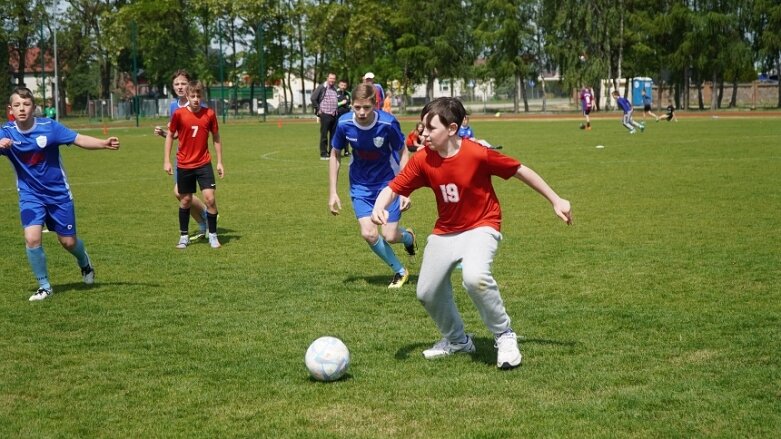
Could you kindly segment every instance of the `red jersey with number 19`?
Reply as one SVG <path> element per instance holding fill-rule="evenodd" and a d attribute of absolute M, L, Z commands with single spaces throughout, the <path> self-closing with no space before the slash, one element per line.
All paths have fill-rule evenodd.
<path fill-rule="evenodd" d="M 501 228 L 501 208 L 491 181 L 493 174 L 507 180 L 515 175 L 521 164 L 518 160 L 507 156 L 467 139 L 462 139 L 459 151 L 452 157 L 444 158 L 429 148 L 412 155 L 407 164 L 395 178 L 389 183 L 389 187 L 398 194 L 408 196 L 416 189 L 424 186 L 432 188 L 437 202 L 438 215 L 433 234 L 445 234 L 461 232 L 484 226 L 489 226 L 500 232 Z"/>
<path fill-rule="evenodd" d="M 183 169 L 195 169 L 210 163 L 211 159 L 208 147 L 209 133 L 218 134 L 218 124 L 215 112 L 210 108 L 202 108 L 197 112 L 193 112 L 187 107 L 183 107 L 174 112 L 169 123 L 169 130 L 178 132 L 179 146 L 177 152 L 177 167 Z"/>

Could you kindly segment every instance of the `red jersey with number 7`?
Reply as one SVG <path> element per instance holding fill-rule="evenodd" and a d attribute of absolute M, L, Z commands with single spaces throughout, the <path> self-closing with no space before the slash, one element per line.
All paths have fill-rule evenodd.
<path fill-rule="evenodd" d="M 438 217 L 434 227 L 433 234 L 446 234 L 462 232 L 487 225 L 501 232 L 501 208 L 491 181 L 493 174 L 507 180 L 515 175 L 521 164 L 518 160 L 487 148 L 471 140 L 463 139 L 459 151 L 452 157 L 444 158 L 430 148 L 426 148 L 411 156 L 407 164 L 388 185 L 397 194 L 408 196 L 416 189 L 422 187 L 431 187 L 437 201 Z"/>
<path fill-rule="evenodd" d="M 216 115 L 213 109 L 201 107 L 198 112 L 193 112 L 187 107 L 183 107 L 174 112 L 169 123 L 169 129 L 178 133 L 179 146 L 177 152 L 177 167 L 183 169 L 195 169 L 210 163 L 211 159 L 208 147 L 209 133 L 218 134 L 218 124 Z"/>

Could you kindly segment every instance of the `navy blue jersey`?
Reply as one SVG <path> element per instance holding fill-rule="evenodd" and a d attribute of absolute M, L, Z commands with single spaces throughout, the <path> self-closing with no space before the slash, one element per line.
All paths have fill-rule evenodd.
<path fill-rule="evenodd" d="M 619 96 L 617 99 L 617 105 L 623 110 L 624 114 L 626 114 L 632 112 L 633 110 L 632 106 L 628 99 L 624 97 Z"/>
<path fill-rule="evenodd" d="M 375 120 L 369 127 L 359 126 L 355 121 L 353 112 L 343 115 L 338 121 L 332 141 L 332 147 L 337 150 L 341 150 L 349 144 L 353 152 L 349 174 L 352 194 L 354 188 L 359 188 L 370 190 L 382 189 L 400 171 L 400 160 L 405 138 L 401 130 L 399 123 L 393 115 L 379 110 L 375 110 Z"/>
<path fill-rule="evenodd" d="M 12 139 L 13 145 L 7 149 L 0 149 L 0 154 L 8 157 L 17 174 L 17 184 L 20 200 L 37 200 L 47 204 L 59 202 L 72 199 L 66 175 L 61 162 L 59 146 L 73 144 L 78 134 L 54 120 L 46 118 L 35 118 L 32 128 L 27 131 L 20 131 L 15 121 L 4 124 L 1 137 L 6 137 Z"/>

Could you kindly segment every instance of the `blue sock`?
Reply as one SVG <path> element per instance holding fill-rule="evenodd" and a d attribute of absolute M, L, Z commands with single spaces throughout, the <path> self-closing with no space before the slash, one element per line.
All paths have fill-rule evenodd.
<path fill-rule="evenodd" d="M 84 268 L 90 265 L 90 260 L 88 255 L 87 255 L 83 241 L 78 238 L 76 244 L 73 249 L 69 250 L 70 253 L 76 257 L 78 264 L 80 268 Z"/>
<path fill-rule="evenodd" d="M 379 256 L 382 260 L 388 264 L 395 273 L 404 273 L 404 268 L 396 256 L 391 247 L 381 236 L 376 243 L 370 246 L 373 252 Z"/>
<path fill-rule="evenodd" d="M 34 248 L 27 248 L 26 251 L 29 263 L 34 274 L 38 282 L 40 288 L 51 289 L 48 277 L 48 272 L 46 260 L 46 256 L 41 246 Z"/>
<path fill-rule="evenodd" d="M 407 246 L 412 245 L 413 241 L 413 236 L 406 229 L 399 226 L 401 230 L 402 236 L 402 243 Z"/>

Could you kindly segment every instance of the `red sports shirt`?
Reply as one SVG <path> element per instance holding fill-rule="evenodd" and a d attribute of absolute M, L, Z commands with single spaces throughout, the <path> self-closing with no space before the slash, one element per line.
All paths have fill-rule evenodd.
<path fill-rule="evenodd" d="M 431 187 L 437 202 L 438 215 L 433 234 L 443 234 L 461 232 L 483 226 L 488 226 L 501 231 L 501 208 L 491 181 L 493 174 L 507 180 L 515 175 L 521 164 L 518 160 L 507 156 L 467 139 L 463 139 L 458 153 L 452 157 L 443 158 L 437 152 L 427 148 L 411 156 L 408 163 L 402 170 L 389 184 L 390 188 L 399 195 L 408 196 L 419 187 Z"/>
<path fill-rule="evenodd" d="M 198 112 L 194 113 L 186 106 L 175 111 L 169 123 L 169 129 L 178 133 L 179 146 L 177 152 L 177 167 L 183 169 L 195 169 L 210 163 L 211 159 L 208 146 L 209 133 L 218 133 L 218 124 L 216 115 L 211 108 L 201 108 Z"/>

